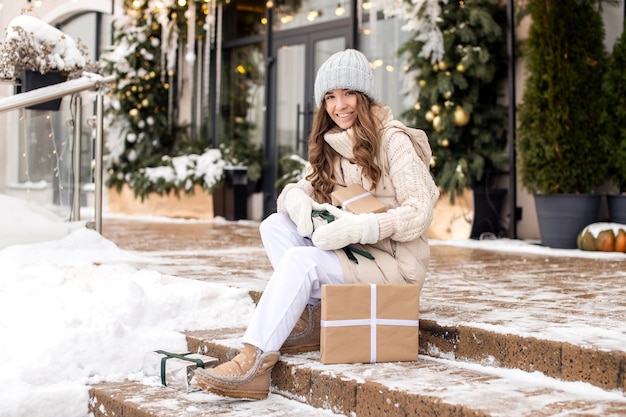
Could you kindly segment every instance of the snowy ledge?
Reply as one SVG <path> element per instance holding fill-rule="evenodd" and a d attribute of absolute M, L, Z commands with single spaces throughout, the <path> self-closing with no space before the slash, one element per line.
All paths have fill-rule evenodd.
<path fill-rule="evenodd" d="M 596 259 L 626 260 L 626 253 L 593 251 L 585 251 L 577 249 L 557 249 L 543 246 L 537 242 L 512 239 L 479 240 L 469 239 L 454 239 L 452 240 L 429 240 L 430 246 L 446 246 L 461 247 L 473 249 L 497 251 L 502 252 L 511 252 L 524 254 L 528 254 L 563 257 L 574 257 Z"/>

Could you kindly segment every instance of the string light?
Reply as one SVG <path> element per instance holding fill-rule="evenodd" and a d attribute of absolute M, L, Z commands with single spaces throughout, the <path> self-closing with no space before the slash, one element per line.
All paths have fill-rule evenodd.
<path fill-rule="evenodd" d="M 311 10 L 307 15 L 307 20 L 311 22 L 312 22 L 318 18 L 321 14 L 321 12 L 317 10 Z"/>
<path fill-rule="evenodd" d="M 341 16 L 345 14 L 346 10 L 341 3 L 339 3 L 336 8 L 335 11 L 335 15 L 337 16 Z"/>

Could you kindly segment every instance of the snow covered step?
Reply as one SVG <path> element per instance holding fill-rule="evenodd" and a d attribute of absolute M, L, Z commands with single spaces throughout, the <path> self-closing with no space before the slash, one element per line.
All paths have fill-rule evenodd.
<path fill-rule="evenodd" d="M 94 417 L 202 417 L 210 415 L 248 417 L 331 417 L 337 415 L 327 410 L 320 410 L 297 401 L 290 400 L 280 395 L 272 394 L 266 400 L 259 402 L 230 400 L 207 392 L 201 391 L 186 393 L 158 385 L 148 385 L 138 382 L 129 381 L 121 383 L 102 383 L 90 388 L 89 413 Z"/>
<path fill-rule="evenodd" d="M 564 382 L 536 372 L 500 368 L 421 355 L 419 361 L 410 363 L 355 364 L 347 365 L 322 365 L 319 360 L 319 351 L 295 355 L 283 355 L 272 373 L 273 392 L 318 408 L 345 415 L 362 417 L 431 415 L 444 416 L 530 416 L 579 415 L 624 416 L 626 412 L 626 399 L 619 390 L 609 391 L 581 382 Z M 243 329 L 228 331 L 189 332 L 188 337 L 189 348 L 225 360 L 233 357 L 237 350 Z"/>
<path fill-rule="evenodd" d="M 433 320 L 420 319 L 420 354 L 444 359 L 457 360 L 532 372 L 541 372 L 547 376 L 573 382 L 585 382 L 607 390 L 619 390 L 626 394 L 626 352 L 614 350 L 603 350 L 578 346 L 570 343 L 521 336 L 514 334 L 504 334 L 466 325 L 452 326 L 443 326 Z M 256 304 L 263 293 L 251 290 L 250 295 Z"/>
<path fill-rule="evenodd" d="M 626 352 L 614 350 L 609 351 L 578 346 L 570 343 L 521 336 L 514 334 L 503 334 L 469 326 L 442 326 L 434 321 L 421 319 L 420 324 L 420 353 L 435 357 L 465 361 L 492 366 L 521 370 L 531 372 L 540 372 L 547 376 L 571 382 L 586 382 L 606 390 L 616 390 L 626 393 Z"/>

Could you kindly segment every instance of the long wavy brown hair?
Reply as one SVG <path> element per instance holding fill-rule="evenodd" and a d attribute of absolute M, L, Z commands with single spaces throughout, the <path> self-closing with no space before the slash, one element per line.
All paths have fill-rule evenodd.
<path fill-rule="evenodd" d="M 323 101 L 314 118 L 308 145 L 308 153 L 312 171 L 307 177 L 313 187 L 315 200 L 321 203 L 330 202 L 330 194 L 338 180 L 334 177 L 333 170 L 335 163 L 341 156 L 324 140 L 324 135 L 332 129 L 338 128 L 326 110 L 325 100 Z M 360 166 L 364 175 L 372 184 L 372 189 L 375 188 L 381 176 L 381 170 L 376 162 L 380 147 L 382 122 L 374 115 L 373 108 L 381 106 L 362 93 L 357 92 L 357 117 L 352 128 L 355 140 L 353 148 L 354 163 Z"/>

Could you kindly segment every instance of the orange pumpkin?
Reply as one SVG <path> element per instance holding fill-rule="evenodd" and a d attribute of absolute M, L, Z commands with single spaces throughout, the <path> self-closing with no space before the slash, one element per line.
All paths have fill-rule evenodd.
<path fill-rule="evenodd" d="M 615 242 L 615 251 L 620 252 L 626 253 L 626 230 L 622 229 L 619 229 Z"/>
<path fill-rule="evenodd" d="M 584 228 L 578 236 L 577 241 L 577 245 L 579 249 L 589 251 L 595 251 L 612 252 L 614 251 L 626 253 L 626 225 L 614 223 L 594 223 Z"/>

